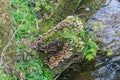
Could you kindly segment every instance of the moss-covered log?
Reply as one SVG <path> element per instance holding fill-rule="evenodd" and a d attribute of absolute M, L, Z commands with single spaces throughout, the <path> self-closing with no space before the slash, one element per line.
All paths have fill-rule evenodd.
<path fill-rule="evenodd" d="M 89 19 L 93 13 L 93 12 L 97 10 L 100 2 L 96 5 L 94 4 L 95 2 L 96 4 L 98 0 L 89 0 L 91 1 L 85 0 L 71 0 L 73 1 L 67 0 L 59 0 L 59 1 L 56 7 L 55 7 L 50 15 L 50 17 L 44 21 L 41 27 L 42 27 L 42 31 L 40 36 L 37 41 L 38 41 L 36 49 L 41 53 L 39 54 L 45 53 L 43 54 L 47 55 L 47 59 L 44 60 L 44 63 L 48 65 L 50 69 L 55 73 L 53 74 L 59 74 L 63 71 L 70 65 L 75 62 L 78 61 L 84 57 L 80 54 L 84 47 L 85 42 L 87 42 L 87 40 L 91 43 L 92 42 L 91 39 L 86 39 L 86 38 L 82 40 L 83 39 L 79 36 L 82 34 L 82 36 L 85 36 L 83 29 L 82 30 L 83 24 L 81 24 L 81 20 L 77 19 L 79 18 L 73 17 L 69 19 L 67 18 L 66 17 L 70 15 L 73 15 L 74 13 L 80 14 L 80 18 L 85 18 L 85 21 Z M 96 50 L 95 53 L 97 50 L 97 48 L 95 43 L 93 41 L 94 49 Z M 90 7 L 94 8 L 96 6 L 96 7 L 98 7 L 93 10 L 92 10 L 89 11 L 89 8 Z M 92 55 L 91 53 L 92 57 L 94 57 L 93 53 Z M 84 55 L 87 56 L 87 53 Z M 79 12 L 77 13 L 78 9 L 79 11 Z M 80 13 L 79 13 L 80 11 L 82 12 Z M 93 4 L 95 5 L 94 7 Z M 79 33 L 82 32 L 84 33 Z M 99 0 L 101 1 L 103 0 Z M 85 10 L 86 12 L 84 12 Z M 85 39 L 86 41 L 84 41 Z M 43 57 L 42 55 L 41 57 Z M 89 15 L 86 15 L 87 14 Z M 55 27 L 52 27 L 53 26 Z"/>
<path fill-rule="evenodd" d="M 41 55 L 43 51 L 43 55 L 47 55 L 44 59 L 44 63 L 48 65 L 50 69 L 55 73 L 53 74 L 59 74 L 63 71 L 71 64 L 77 61 L 78 60 L 83 58 L 81 54 L 80 53 L 82 50 L 84 46 L 84 42 L 81 38 L 80 36 L 80 32 L 83 31 L 83 27 L 82 23 L 79 19 L 78 17 L 68 16 L 70 17 L 68 17 L 52 28 L 50 29 L 45 33 L 41 35 L 40 36 L 37 41 L 36 49 L 40 52 Z M 43 59 L 43 56 L 39 56 L 42 57 Z"/>
<path fill-rule="evenodd" d="M 96 0 L 88 0 L 90 1 L 86 0 L 71 0 L 73 1 L 67 0 L 59 0 L 56 6 L 52 9 L 51 14 L 44 20 L 45 21 L 40 24 L 42 28 L 41 33 L 42 31 L 42 33 L 47 31 L 51 26 L 54 26 L 58 23 L 64 19 L 68 16 L 73 15 L 77 15 L 82 19 L 85 21 L 89 20 L 95 11 L 97 11 L 100 7 L 104 5 L 105 1 L 106 0 L 98 0 L 100 1 Z"/>
<path fill-rule="evenodd" d="M 9 0 L 0 0 L 0 53 L 1 63 L 7 63 L 5 62 L 9 63 L 13 63 L 15 56 L 15 48 L 16 50 L 15 45 L 13 41 L 12 39 L 11 41 L 12 37 L 12 32 L 11 27 L 12 29 L 11 20 L 11 16 L 10 18 L 11 13 L 10 8 L 11 10 Z M 8 43 L 9 41 L 9 45 Z"/>
<path fill-rule="evenodd" d="M 75 11 L 79 5 L 79 3 L 82 1 L 80 0 L 59 0 L 56 6 L 55 5 L 55 9 L 54 7 L 51 13 L 49 18 L 44 21 L 42 29 L 43 32 L 47 31 L 51 26 L 55 26 L 56 24 L 63 20 L 68 16 L 73 15 Z"/>

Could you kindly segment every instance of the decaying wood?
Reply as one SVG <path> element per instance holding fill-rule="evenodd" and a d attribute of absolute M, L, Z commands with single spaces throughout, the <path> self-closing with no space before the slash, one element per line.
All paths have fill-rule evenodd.
<path fill-rule="evenodd" d="M 83 56 L 78 52 L 79 53 L 75 52 L 76 53 L 72 52 L 72 43 L 64 43 L 64 41 L 61 37 L 61 36 L 58 35 L 55 40 L 51 41 L 49 41 L 49 37 L 50 38 L 56 34 L 52 34 L 51 36 L 48 35 L 52 33 L 51 32 L 55 31 L 57 33 L 58 31 L 62 31 L 65 28 L 70 28 L 70 26 L 73 26 L 73 30 L 74 30 L 79 33 L 82 29 L 83 26 L 82 25 L 80 20 L 79 19 L 79 18 L 71 16 L 68 16 L 68 17 L 59 23 L 55 26 L 50 29 L 49 30 L 38 37 L 36 43 L 37 41 L 36 46 L 36 50 L 40 52 L 40 54 L 46 54 L 48 55 L 47 58 L 44 59 L 44 63 L 48 65 L 51 70 L 56 74 L 58 74 L 65 70 L 69 65 L 73 63 L 82 59 L 83 59 Z M 47 41 L 49 42 L 45 43 L 43 42 Z M 65 34 L 61 34 L 59 35 L 63 35 Z M 41 53 L 42 52 L 44 53 Z"/>

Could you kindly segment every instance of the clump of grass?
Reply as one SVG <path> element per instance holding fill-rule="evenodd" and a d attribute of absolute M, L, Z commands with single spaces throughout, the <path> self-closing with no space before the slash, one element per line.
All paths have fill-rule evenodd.
<path fill-rule="evenodd" d="M 19 63 L 17 63 L 17 68 L 21 70 L 21 71 L 24 75 L 24 80 L 52 80 L 53 78 L 53 73 L 47 68 L 45 66 L 42 62 L 43 61 L 39 60 L 33 59 L 34 60 L 22 61 Z"/>
<path fill-rule="evenodd" d="M 38 30 L 36 26 L 35 14 L 33 9 L 29 6 L 30 4 L 28 0 L 11 0 L 12 12 L 12 22 L 14 27 L 13 28 L 14 32 L 20 25 L 21 27 L 15 36 L 15 39 L 18 40 L 22 38 L 33 38 L 34 36 L 38 36 Z"/>

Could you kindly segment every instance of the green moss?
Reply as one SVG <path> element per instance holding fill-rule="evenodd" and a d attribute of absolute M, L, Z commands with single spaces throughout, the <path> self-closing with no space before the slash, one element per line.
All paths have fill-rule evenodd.
<path fill-rule="evenodd" d="M 46 35 L 42 34 L 47 38 L 43 41 L 45 46 L 46 44 L 55 40 L 58 38 L 61 38 L 65 43 L 63 44 L 68 43 L 69 43 L 73 46 L 71 48 L 74 53 L 78 53 L 80 52 L 84 53 L 82 54 L 85 58 L 89 60 L 94 59 L 94 58 L 96 55 L 98 48 L 98 47 L 94 41 L 94 37 L 93 33 L 91 33 L 88 31 L 87 30 L 84 26 L 83 28 L 84 25 L 79 18 L 76 17 L 72 18 L 68 19 L 70 18 L 68 18 L 63 21 L 68 21 L 66 22 L 70 23 L 74 22 L 75 23 L 66 27 L 62 27 L 62 29 L 58 30 L 51 29 L 51 31 L 50 33 L 48 29 L 48 33 L 47 31 L 45 34 Z M 75 24 L 78 25 L 76 28 Z M 58 23 L 61 24 L 63 23 Z M 60 25 L 59 26 L 60 28 Z"/>
<path fill-rule="evenodd" d="M 93 14 L 94 13 L 100 8 L 104 5 L 105 1 L 106 0 L 82 0 L 78 8 L 75 13 L 82 19 L 85 21 L 89 20 Z"/>
<path fill-rule="evenodd" d="M 67 0 L 59 0 L 59 2 L 58 3 L 52 11 L 53 12 L 49 15 L 51 16 L 47 18 L 44 22 L 42 26 L 42 29 L 43 33 L 50 29 L 53 25 L 54 26 L 58 23 L 64 19 L 68 16 L 69 16 L 73 15 L 76 9 L 81 1 L 82 0 L 75 0 L 71 1 Z"/>
<path fill-rule="evenodd" d="M 11 7 L 10 6 L 9 0 L 4 0 L 6 1 L 2 0 L 0 2 L 0 55 L 3 49 L 7 44 L 11 38 L 12 37 L 11 26 L 11 20 L 10 13 L 11 15 L 10 11 Z M 12 43 L 9 47 L 8 47 L 6 51 L 6 55 L 4 55 L 4 61 L 9 62 L 7 61 L 13 62 L 14 61 L 15 51 L 15 45 L 13 40 Z"/>

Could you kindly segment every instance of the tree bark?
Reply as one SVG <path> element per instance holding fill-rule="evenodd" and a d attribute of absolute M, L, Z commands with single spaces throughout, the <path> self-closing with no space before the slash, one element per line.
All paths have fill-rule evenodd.
<path fill-rule="evenodd" d="M 11 13 L 10 9 L 11 9 L 9 0 L 0 0 L 0 52 L 1 64 L 4 63 L 8 63 L 6 64 L 10 63 L 11 64 L 12 63 L 13 64 L 15 56 L 15 51 L 16 47 L 15 49 L 15 44 L 12 38 L 13 37 L 12 35 L 12 31 L 11 27 L 12 29 L 11 20 L 11 15 L 10 17 Z"/>

